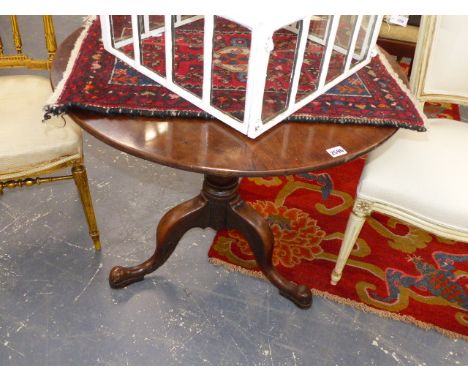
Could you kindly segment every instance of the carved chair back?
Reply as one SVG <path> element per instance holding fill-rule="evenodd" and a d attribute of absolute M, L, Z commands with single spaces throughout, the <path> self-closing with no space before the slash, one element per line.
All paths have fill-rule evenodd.
<path fill-rule="evenodd" d="M 69 117 L 63 116 L 66 122 L 61 134 L 54 134 L 53 130 L 59 129 L 53 126 L 49 130 L 41 124 L 41 108 L 52 91 L 48 80 L 40 75 L 8 75 L 0 76 L 0 98 L 7 97 L 9 102 L 0 103 L 2 119 L 2 124 L 8 126 L 0 137 L 0 198 L 4 190 L 65 180 L 74 179 L 80 196 L 89 228 L 89 232 L 97 251 L 101 248 L 100 240 L 82 153 L 82 139 L 80 129 Z M 46 56 L 38 60 L 25 53 L 23 41 L 17 16 L 0 16 L 0 68 L 18 68 L 42 70 L 50 70 L 57 48 L 55 32 L 52 16 L 42 16 L 43 31 L 46 51 Z M 71 175 L 43 176 L 67 168 L 71 168 Z M 9 26 L 11 26 L 12 44 L 2 39 L 9 35 Z M 12 111 L 18 104 L 23 106 L 21 115 Z M 28 17 L 28 21 L 33 23 L 32 17 Z M 33 39 L 38 34 L 33 34 Z"/>
<path fill-rule="evenodd" d="M 54 26 L 52 16 L 42 16 L 42 18 L 44 33 L 45 47 L 47 51 L 47 58 L 43 59 L 34 59 L 24 52 L 22 36 L 20 30 L 19 21 L 17 16 L 2 16 L 2 18 L 8 17 L 11 27 L 13 47 L 15 52 L 11 54 L 5 54 L 6 48 L 1 37 L 0 35 L 0 68 L 18 68 L 18 67 L 30 69 L 46 70 L 50 69 L 53 58 L 56 52 L 57 47 Z"/>

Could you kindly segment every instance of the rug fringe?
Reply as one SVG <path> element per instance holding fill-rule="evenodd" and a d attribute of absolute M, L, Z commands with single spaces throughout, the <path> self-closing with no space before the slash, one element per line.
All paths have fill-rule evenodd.
<path fill-rule="evenodd" d="M 363 303 L 357 302 L 347 298 L 334 295 L 330 293 L 313 288 L 310 288 L 313 294 L 327 299 L 336 302 L 356 308 L 362 311 L 372 313 L 384 318 L 391 319 L 408 323 L 413 324 L 425 330 L 435 330 L 453 339 L 459 339 L 468 340 L 468 336 L 442 328 L 432 324 L 417 320 L 412 317 L 406 316 L 377 309 L 369 306 Z M 235 271 L 245 275 L 254 277 L 262 280 L 267 281 L 266 277 L 259 271 L 248 270 L 244 268 L 216 258 L 209 257 L 207 261 L 216 266 L 222 266 L 228 270 Z"/>
<path fill-rule="evenodd" d="M 61 115 L 71 108 L 91 111 L 105 114 L 106 115 L 121 115 L 145 117 L 170 118 L 174 117 L 212 119 L 216 119 L 207 112 L 198 109 L 194 110 L 156 110 L 139 106 L 138 108 L 120 107 L 115 107 L 104 105 L 79 103 L 58 103 L 63 92 L 65 86 L 73 70 L 82 45 L 85 38 L 88 34 L 90 26 L 95 22 L 97 16 L 86 16 L 83 20 L 83 30 L 74 45 L 64 75 L 44 108 L 44 120 L 50 119 L 53 116 Z M 351 116 L 332 117 L 323 115 L 310 115 L 295 113 L 284 120 L 288 121 L 314 123 L 352 124 L 396 128 L 404 128 L 421 132 L 426 131 L 426 127 L 408 122 L 389 119 L 370 118 Z M 425 125 L 427 119 L 422 111 L 418 102 L 408 89 L 406 85 L 399 77 L 388 62 L 384 54 L 379 51 L 379 56 L 378 58 L 391 77 L 395 80 L 404 93 L 408 96 L 414 105 L 417 112 Z"/>
<path fill-rule="evenodd" d="M 333 117 L 313 116 L 302 115 L 298 116 L 290 116 L 285 121 L 306 122 L 326 123 L 341 124 L 353 124 L 375 126 L 381 127 L 398 128 L 404 128 L 420 132 L 425 132 L 426 128 L 423 126 L 418 126 L 413 124 L 400 121 L 393 120 L 389 120 L 374 118 L 370 119 L 366 118 L 346 117 Z"/>
<path fill-rule="evenodd" d="M 58 101 L 66 83 L 71 74 L 75 64 L 82 44 L 84 40 L 88 33 L 90 27 L 96 19 L 96 16 L 88 16 L 83 19 L 83 30 L 80 35 L 76 41 L 71 53 L 67 66 L 62 78 L 54 90 L 53 94 L 50 96 L 44 109 L 45 115 L 44 113 L 43 121 L 50 119 L 52 115 L 56 116 L 62 114 L 66 111 L 66 106 L 58 103 Z"/>
<path fill-rule="evenodd" d="M 216 118 L 209 114 L 203 111 L 185 110 L 153 110 L 140 107 L 136 109 L 121 107 L 111 107 L 100 105 L 92 105 L 80 103 L 69 103 L 62 105 L 48 105 L 46 108 L 46 114 L 57 115 L 57 113 L 64 112 L 70 108 L 78 109 L 97 112 L 107 115 L 121 115 L 145 117 L 150 117 L 165 118 L 170 117 L 197 118 L 215 120 Z M 285 119 L 285 121 L 297 122 L 322 123 L 367 125 L 372 126 L 394 128 L 404 128 L 420 132 L 426 132 L 426 127 L 398 121 L 372 118 L 340 117 L 311 116 L 303 115 L 292 115 Z"/>
<path fill-rule="evenodd" d="M 107 115 L 122 115 L 142 117 L 149 117 L 166 118 L 170 117 L 175 118 L 182 117 L 208 119 L 216 119 L 212 116 L 203 111 L 179 110 L 181 111 L 167 110 L 156 110 L 146 109 L 142 107 L 138 109 L 125 108 L 121 107 L 110 107 L 96 104 L 92 105 L 80 103 L 74 103 L 72 102 L 60 105 L 47 105 L 45 110 L 51 110 L 51 115 L 58 115 L 55 113 L 65 112 L 69 109 L 92 111 Z"/>

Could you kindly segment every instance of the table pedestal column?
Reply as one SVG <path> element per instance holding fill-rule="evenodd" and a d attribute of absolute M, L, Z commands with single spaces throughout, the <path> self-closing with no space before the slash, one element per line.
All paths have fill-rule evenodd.
<path fill-rule="evenodd" d="M 112 269 L 109 276 L 109 283 L 112 288 L 121 288 L 138 281 L 143 280 L 144 276 L 154 271 L 165 263 L 174 250 L 179 241 L 188 230 L 195 227 L 205 228 L 210 227 L 216 230 L 225 228 L 238 230 L 245 236 L 255 256 L 258 266 L 269 281 L 278 288 L 280 293 L 291 300 L 301 308 L 309 308 L 312 303 L 312 296 L 309 288 L 303 285 L 298 285 L 286 279 L 277 272 L 272 264 L 272 255 L 274 240 L 268 223 L 251 207 L 241 199 L 238 191 L 239 183 L 239 177 L 227 177 L 206 175 L 201 193 L 196 197 L 173 208 L 162 217 L 157 228 L 156 249 L 152 257 L 140 264 L 132 267 L 117 266 Z"/>

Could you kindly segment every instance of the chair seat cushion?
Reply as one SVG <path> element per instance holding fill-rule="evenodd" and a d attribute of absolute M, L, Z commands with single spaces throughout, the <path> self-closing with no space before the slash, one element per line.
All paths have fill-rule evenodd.
<path fill-rule="evenodd" d="M 40 76 L 0 76 L 0 179 L 8 178 L 12 174 L 20 174 L 42 170 L 75 157 L 78 159 L 81 155 L 81 130 L 68 116 L 65 123 L 62 118 L 56 118 L 43 124 L 43 108 L 52 92 L 50 84 L 48 79 Z"/>
<path fill-rule="evenodd" d="M 419 133 L 401 129 L 386 143 L 372 152 L 364 169 L 358 189 L 357 196 L 361 198 L 382 203 L 402 209 L 412 215 L 436 224 L 463 231 L 468 231 L 468 124 L 457 121 L 442 119 L 430 119 L 427 125 L 428 133 Z"/>

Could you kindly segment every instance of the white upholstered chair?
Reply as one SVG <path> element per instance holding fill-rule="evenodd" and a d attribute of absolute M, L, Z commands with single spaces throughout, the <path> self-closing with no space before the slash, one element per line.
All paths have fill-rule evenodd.
<path fill-rule="evenodd" d="M 8 71 L 3 69 L 0 78 L 0 198 L 4 189 L 20 187 L 68 179 L 74 179 L 79 192 L 87 220 L 91 237 L 97 250 L 101 247 L 99 235 L 89 189 L 86 171 L 83 160 L 82 140 L 81 129 L 68 116 L 43 122 L 43 108 L 52 92 L 50 82 L 47 78 L 36 75 L 5 75 Z M 54 28 L 51 16 L 43 16 L 45 38 L 48 55 L 47 60 L 35 60 L 24 54 L 17 17 L 10 16 L 11 27 L 16 54 L 4 54 L 4 47 L 0 37 L 0 68 L 24 67 L 31 69 L 49 69 L 56 47 Z M 71 168 L 71 174 L 62 176 L 43 176 L 67 168 Z"/>
<path fill-rule="evenodd" d="M 335 285 L 340 280 L 345 265 L 367 217 L 374 211 L 392 216 L 419 227 L 431 233 L 453 240 L 468 242 L 468 170 L 468 123 L 445 119 L 428 119 L 426 134 L 400 129 L 389 141 L 370 153 L 359 183 L 355 202 L 347 226 L 336 264 L 331 277 L 331 283 Z M 421 31 L 418 41 L 411 83 L 413 92 L 422 102 L 435 99 L 439 102 L 468 102 L 468 71 L 465 66 L 468 61 L 468 46 L 465 42 L 468 31 L 468 16 L 427 16 L 422 19 Z"/>

